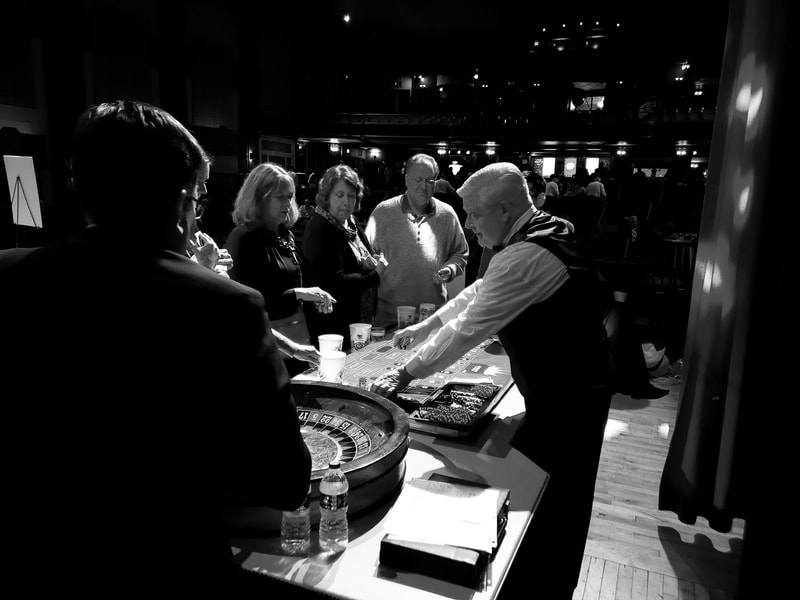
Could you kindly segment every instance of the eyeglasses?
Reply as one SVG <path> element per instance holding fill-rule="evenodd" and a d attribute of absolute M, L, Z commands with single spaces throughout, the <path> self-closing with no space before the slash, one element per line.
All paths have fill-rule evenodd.
<path fill-rule="evenodd" d="M 409 177 L 414 184 L 419 187 L 420 186 L 425 185 L 430 186 L 434 186 L 435 183 L 435 179 L 415 178 L 413 178 L 413 179 Z"/>

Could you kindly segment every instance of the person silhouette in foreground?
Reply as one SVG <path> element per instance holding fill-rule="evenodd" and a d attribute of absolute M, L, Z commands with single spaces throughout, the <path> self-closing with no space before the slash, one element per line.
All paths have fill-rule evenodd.
<path fill-rule="evenodd" d="M 242 505 L 292 509 L 304 500 L 310 479 L 311 459 L 301 434 L 289 378 L 271 333 L 261 294 L 196 263 L 186 255 L 195 201 L 188 193 L 207 156 L 193 135 L 169 113 L 145 103 L 121 100 L 90 107 L 77 121 L 72 162 L 73 185 L 89 226 L 61 245 L 0 251 L 0 329 L 3 333 L 0 362 L 13 376 L 6 378 L 3 444 L 6 524 L 3 534 L 13 552 L 5 559 L 7 577 L 33 595 L 77 593 L 82 597 L 147 595 L 232 597 L 241 585 L 223 517 L 226 506 Z"/>

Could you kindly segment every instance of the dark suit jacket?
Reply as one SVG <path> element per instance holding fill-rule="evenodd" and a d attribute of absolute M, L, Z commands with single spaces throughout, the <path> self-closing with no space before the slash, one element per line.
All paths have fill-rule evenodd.
<path fill-rule="evenodd" d="M 96 226 L 61 246 L 0 252 L 0 362 L 4 415 L 2 422 L 4 519 L 3 536 L 12 558 L 3 569 L 22 579 L 29 594 L 44 586 L 91 595 L 144 589 L 158 581 L 157 589 L 210 590 L 225 577 L 230 548 L 220 515 L 222 506 L 242 504 L 292 508 L 304 499 L 310 474 L 310 457 L 301 435 L 289 379 L 268 326 L 262 295 L 169 251 L 143 248 L 113 232 Z"/>
<path fill-rule="evenodd" d="M 326 315 L 309 313 L 309 325 L 314 343 L 318 334 L 329 333 L 338 333 L 344 336 L 344 349 L 349 349 L 349 324 L 363 322 L 361 312 L 362 293 L 370 289 L 377 289 L 379 277 L 376 271 L 364 269 L 352 250 L 344 233 L 319 214 L 314 212 L 304 233 L 303 252 L 310 266 L 317 285 L 332 295 L 337 301 L 332 312 Z M 373 251 L 361 227 L 357 224 L 359 238 L 372 255 Z M 374 316 L 374 303 L 371 311 Z M 372 323 L 371 319 L 366 322 Z"/>

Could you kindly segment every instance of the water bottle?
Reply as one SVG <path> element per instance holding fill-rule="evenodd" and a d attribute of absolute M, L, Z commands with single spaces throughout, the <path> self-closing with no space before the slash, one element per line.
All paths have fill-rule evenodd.
<path fill-rule="evenodd" d="M 310 496 L 311 488 L 309 484 L 308 492 L 302 505 L 295 509 L 290 511 L 283 511 L 281 523 L 281 546 L 284 552 L 289 555 L 299 555 L 306 554 L 310 547 Z"/>
<path fill-rule="evenodd" d="M 349 485 L 346 476 L 341 468 L 339 461 L 331 461 L 329 467 L 319 484 L 320 496 L 320 510 L 319 543 L 322 551 L 337 553 L 342 552 L 346 549 L 348 542 L 348 522 L 347 518 Z"/>

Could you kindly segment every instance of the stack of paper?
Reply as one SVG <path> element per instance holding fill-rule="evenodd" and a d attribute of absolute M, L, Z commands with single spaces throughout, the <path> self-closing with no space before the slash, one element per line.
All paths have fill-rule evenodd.
<path fill-rule="evenodd" d="M 484 488 L 416 478 L 406 483 L 385 524 L 385 528 L 389 534 L 399 536 L 409 540 L 462 547 L 490 553 L 497 543 L 497 509 L 499 490 L 495 488 Z"/>
<path fill-rule="evenodd" d="M 509 490 L 448 481 L 413 479 L 406 483 L 390 513 L 384 526 L 387 532 L 381 544 L 380 564 L 414 571 L 460 584 L 473 586 L 481 582 L 490 558 L 498 544 L 498 535 L 503 533 L 509 497 Z"/>

